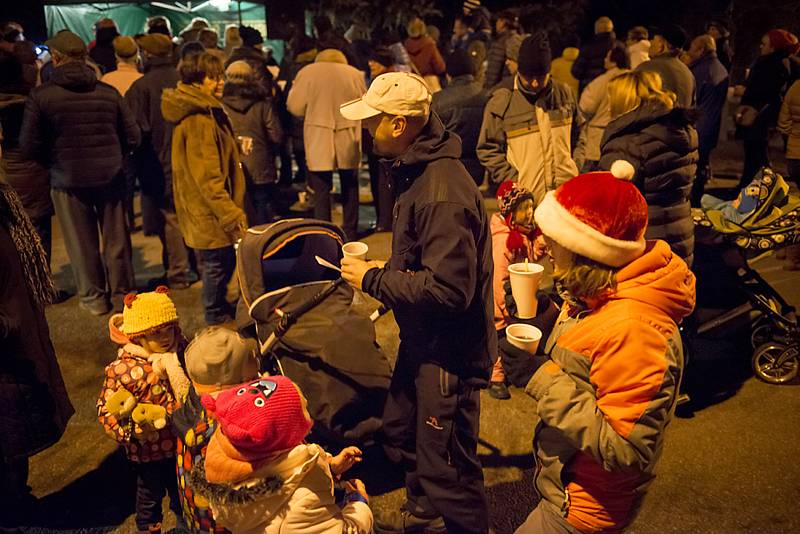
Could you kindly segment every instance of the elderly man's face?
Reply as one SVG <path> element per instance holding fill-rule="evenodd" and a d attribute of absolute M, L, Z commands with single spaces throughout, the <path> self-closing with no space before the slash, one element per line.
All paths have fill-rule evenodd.
<path fill-rule="evenodd" d="M 652 38 L 649 54 L 652 57 L 660 56 L 667 52 L 669 49 L 667 41 L 660 35 L 656 35 Z"/>

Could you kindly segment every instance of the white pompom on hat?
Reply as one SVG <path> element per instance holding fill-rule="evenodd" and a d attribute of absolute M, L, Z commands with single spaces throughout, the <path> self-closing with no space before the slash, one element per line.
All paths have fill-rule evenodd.
<path fill-rule="evenodd" d="M 626 160 L 615 160 L 611 166 L 610 171 L 612 175 L 616 178 L 624 180 L 629 181 L 633 180 L 635 174 L 635 170 L 632 164 Z"/>
<path fill-rule="evenodd" d="M 572 252 L 612 267 L 620 267 L 641 256 L 645 249 L 644 236 L 648 219 L 648 209 L 645 199 L 631 181 L 636 171 L 629 161 L 619 160 L 613 163 L 610 171 L 593 172 L 580 175 L 567 182 L 554 191 L 548 192 L 534 214 L 535 222 L 544 234 Z"/>

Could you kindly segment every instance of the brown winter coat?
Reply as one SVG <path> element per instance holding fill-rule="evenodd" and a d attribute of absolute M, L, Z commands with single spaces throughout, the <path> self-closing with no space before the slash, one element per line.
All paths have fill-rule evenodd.
<path fill-rule="evenodd" d="M 438 75 L 444 74 L 445 70 L 445 63 L 433 39 L 427 35 L 414 38 L 409 37 L 405 40 L 404 45 L 421 76 Z"/>
<path fill-rule="evenodd" d="M 44 310 L 35 304 L 29 293 L 19 254 L 5 224 L 6 216 L 0 212 L 0 458 L 28 457 L 56 443 L 61 437 L 74 410 L 68 397 L 50 337 Z"/>
<path fill-rule="evenodd" d="M 245 182 L 239 159 L 238 146 L 228 119 L 219 100 L 203 93 L 195 86 L 179 83 L 177 89 L 164 90 L 161 106 L 164 119 L 175 124 L 172 142 L 173 191 L 180 229 L 188 246 L 199 249 L 222 248 L 233 244 L 237 228 L 246 226 L 246 218 L 242 208 L 244 202 Z"/>

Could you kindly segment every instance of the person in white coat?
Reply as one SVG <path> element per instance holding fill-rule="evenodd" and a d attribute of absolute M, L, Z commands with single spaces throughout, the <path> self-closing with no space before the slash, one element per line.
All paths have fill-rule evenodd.
<path fill-rule="evenodd" d="M 600 145 L 606 127 L 611 120 L 611 116 L 609 104 L 608 85 L 611 79 L 628 70 L 630 66 L 628 53 L 622 44 L 616 44 L 607 54 L 605 58 L 605 66 L 606 72 L 596 78 L 588 84 L 581 95 L 579 102 L 579 110 L 585 121 L 580 141 L 573 156 L 582 173 L 599 170 L 598 164 L 601 154 Z"/>
<path fill-rule="evenodd" d="M 636 69 L 642 63 L 650 60 L 649 52 L 651 44 L 649 40 L 649 32 L 645 27 L 637 26 L 629 30 L 627 37 L 626 43 L 630 61 L 630 69 Z"/>
<path fill-rule="evenodd" d="M 367 91 L 362 71 L 347 64 L 347 59 L 340 50 L 327 49 L 320 52 L 313 63 L 302 68 L 297 75 L 287 98 L 287 107 L 290 113 L 304 119 L 304 139 L 309 185 L 315 194 L 314 217 L 319 219 L 331 221 L 331 193 L 333 171 L 338 170 L 341 183 L 341 195 L 344 213 L 343 228 L 348 239 L 353 240 L 357 239 L 358 212 L 359 202 L 357 172 L 361 158 L 361 121 L 346 120 L 339 112 L 340 105 L 359 98 Z"/>

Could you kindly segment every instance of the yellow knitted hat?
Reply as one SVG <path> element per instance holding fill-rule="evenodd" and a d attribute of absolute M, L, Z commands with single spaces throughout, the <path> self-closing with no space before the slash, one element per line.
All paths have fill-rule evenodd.
<path fill-rule="evenodd" d="M 126 296 L 123 312 L 123 321 L 122 332 L 129 337 L 140 336 L 178 321 L 177 311 L 175 305 L 168 295 L 169 289 L 164 286 L 159 286 L 155 291 L 139 294 L 131 293 Z"/>

